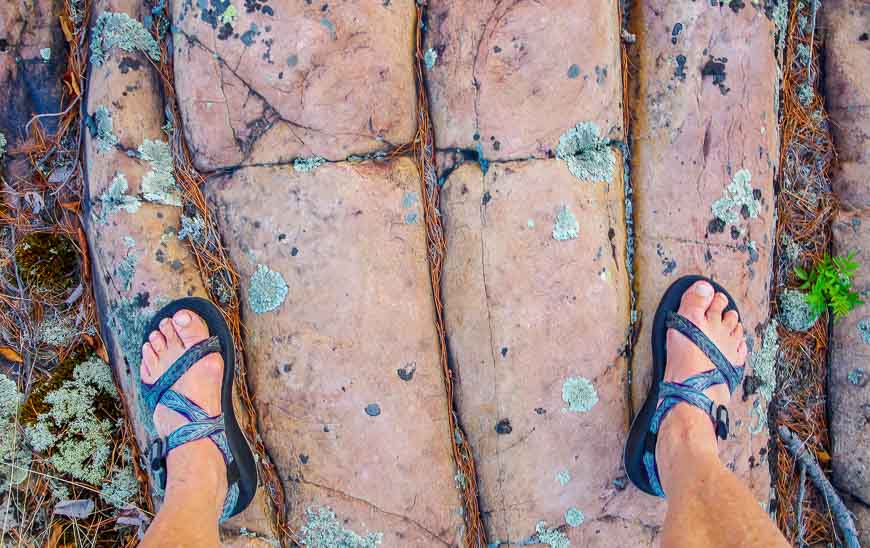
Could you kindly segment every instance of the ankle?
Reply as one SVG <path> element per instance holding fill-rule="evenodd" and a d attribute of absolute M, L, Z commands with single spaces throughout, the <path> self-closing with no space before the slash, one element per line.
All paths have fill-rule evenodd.
<path fill-rule="evenodd" d="M 193 503 L 203 506 L 203 511 L 216 511 L 219 517 L 227 491 L 226 465 L 220 452 L 209 439 L 202 439 L 180 446 L 167 455 L 167 483 L 165 493 L 165 505 L 178 503 L 186 505 Z"/>
<path fill-rule="evenodd" d="M 689 468 L 685 463 L 711 459 L 718 462 L 718 448 L 713 425 L 708 415 L 698 408 L 685 403 L 679 403 L 667 414 L 660 427 L 656 447 L 656 460 L 663 489 L 668 493 L 674 489 L 677 484 L 675 480 Z"/>

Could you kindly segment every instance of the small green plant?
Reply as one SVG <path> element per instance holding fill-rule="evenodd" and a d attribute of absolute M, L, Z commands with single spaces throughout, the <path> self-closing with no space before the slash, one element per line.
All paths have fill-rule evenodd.
<path fill-rule="evenodd" d="M 805 300 L 815 313 L 821 314 L 829 307 L 835 318 L 841 318 L 863 303 L 858 292 L 853 289 L 852 280 L 860 264 L 854 260 L 855 252 L 850 252 L 846 257 L 831 257 L 826 253 L 822 261 L 812 269 L 808 271 L 800 267 L 795 267 L 795 274 L 803 282 L 800 289 L 809 291 L 805 294 Z"/>

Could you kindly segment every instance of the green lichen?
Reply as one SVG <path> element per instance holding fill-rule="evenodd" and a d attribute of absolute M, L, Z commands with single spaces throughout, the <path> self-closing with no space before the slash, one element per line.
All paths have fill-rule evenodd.
<path fill-rule="evenodd" d="M 779 309 L 778 320 L 787 328 L 793 331 L 805 332 L 813 326 L 821 315 L 807 303 L 804 292 L 796 289 L 788 288 L 783 290 L 778 299 Z"/>
<path fill-rule="evenodd" d="M 148 30 L 139 22 L 131 18 L 126 13 L 110 12 L 102 12 L 92 30 L 90 46 L 91 52 L 91 63 L 100 67 L 105 61 L 110 49 L 117 47 L 127 52 L 139 51 L 156 61 L 161 59 L 160 47 Z"/>
<path fill-rule="evenodd" d="M 744 213 L 751 218 L 756 218 L 760 211 L 761 203 L 755 196 L 754 191 L 750 184 L 751 180 L 751 173 L 746 169 L 740 169 L 733 177 L 731 182 L 726 188 L 722 198 L 714 202 L 711 209 L 714 216 L 727 224 L 737 224 Z"/>
<path fill-rule="evenodd" d="M 752 354 L 752 371 L 754 376 L 758 382 L 758 391 L 767 403 L 773 399 L 773 394 L 776 388 L 776 369 L 779 353 L 779 339 L 777 331 L 778 324 L 776 320 L 770 320 L 765 328 L 762 338 L 761 348 Z"/>
<path fill-rule="evenodd" d="M 282 275 L 278 272 L 273 271 L 264 265 L 260 264 L 250 280 L 248 291 L 248 295 L 250 306 L 253 312 L 260 314 L 277 309 L 284 301 L 288 293 L 289 289 Z"/>
<path fill-rule="evenodd" d="M 305 510 L 305 523 L 300 531 L 301 544 L 315 548 L 375 548 L 381 545 L 383 538 L 383 532 L 369 533 L 363 537 L 352 531 L 343 527 L 332 510 L 328 507 L 322 507 L 315 509 L 310 507 Z"/>
<path fill-rule="evenodd" d="M 109 366 L 94 355 L 76 366 L 72 378 L 63 382 L 59 388 L 50 392 L 45 396 L 44 403 L 48 405 L 48 411 L 39 415 L 36 424 L 27 428 L 26 434 L 31 446 L 38 452 L 50 451 L 51 455 L 49 461 L 58 473 L 68 475 L 78 480 L 98 485 L 105 478 L 117 427 L 113 421 L 99 417 L 95 410 L 99 409 L 101 399 L 109 398 L 115 401 L 118 397 Z"/>
<path fill-rule="evenodd" d="M 598 401 L 597 391 L 591 381 L 582 377 L 571 377 L 564 382 L 562 390 L 562 399 L 568 406 L 567 411 L 574 412 L 589 412 Z"/>
<path fill-rule="evenodd" d="M 96 130 L 95 137 L 98 152 L 106 152 L 112 150 L 118 144 L 119 140 L 113 131 L 113 121 L 111 113 L 105 106 L 99 105 L 93 114 L 94 126 Z"/>
<path fill-rule="evenodd" d="M 438 55 L 437 51 L 433 48 L 428 48 L 424 54 L 423 59 L 425 65 L 427 69 L 431 70 L 436 64 L 438 59 Z"/>
<path fill-rule="evenodd" d="M 96 200 L 100 205 L 98 212 L 94 213 L 94 219 L 100 224 L 107 224 L 109 217 L 121 210 L 131 213 L 135 213 L 139 209 L 141 202 L 138 198 L 127 193 L 129 186 L 127 181 L 123 173 L 117 172 L 109 186 Z"/>
<path fill-rule="evenodd" d="M 159 140 L 153 140 L 145 139 L 138 149 L 139 158 L 149 163 L 151 170 L 142 177 L 141 187 L 143 198 L 148 201 L 173 206 L 182 206 L 181 193 L 176 183 L 174 175 L 174 165 L 171 150 L 167 142 Z"/>
<path fill-rule="evenodd" d="M 870 345 L 870 316 L 868 316 L 859 321 L 857 325 L 857 329 L 863 341 L 868 345 Z"/>
<path fill-rule="evenodd" d="M 570 545 L 570 541 L 566 535 L 557 528 L 548 529 L 545 521 L 539 521 L 536 526 L 536 534 L 538 543 L 546 545 L 552 548 L 568 548 Z"/>
<path fill-rule="evenodd" d="M 565 486 L 571 479 L 570 473 L 566 470 L 561 470 L 555 476 L 557 480 L 561 486 Z"/>
<path fill-rule="evenodd" d="M 577 238 L 579 234 L 579 225 L 576 218 L 566 205 L 561 205 L 554 220 L 554 226 L 552 232 L 552 238 L 558 241 L 563 241 Z"/>
<path fill-rule="evenodd" d="M 326 159 L 320 156 L 315 156 L 308 158 L 296 158 L 293 163 L 293 167 L 296 172 L 304 173 L 312 171 L 326 162 Z"/>
<path fill-rule="evenodd" d="M 22 436 L 18 426 L 17 417 L 22 398 L 14 381 L 0 373 L 0 493 L 7 491 L 11 485 L 18 485 L 26 479 L 31 461 L 31 454 L 22 447 Z"/>
<path fill-rule="evenodd" d="M 132 502 L 139 495 L 140 489 L 140 485 L 134 473 L 132 466 L 129 464 L 118 468 L 113 472 L 109 481 L 104 483 L 100 492 L 100 497 L 107 502 L 117 508 L 122 508 Z"/>
<path fill-rule="evenodd" d="M 580 180 L 587 181 L 612 181 L 614 174 L 616 162 L 615 156 L 608 141 L 600 137 L 598 126 L 590 122 L 582 122 L 565 132 L 560 138 L 556 153 L 556 157 L 566 162 L 571 173 Z"/>
<path fill-rule="evenodd" d="M 224 25 L 228 24 L 232 25 L 236 19 L 238 15 L 237 8 L 233 4 L 229 4 L 223 12 L 218 18 L 221 24 Z"/>
<path fill-rule="evenodd" d="M 578 509 L 573 506 L 566 511 L 565 515 L 565 519 L 567 524 L 572 527 L 578 527 L 585 521 L 585 517 L 583 513 Z"/>

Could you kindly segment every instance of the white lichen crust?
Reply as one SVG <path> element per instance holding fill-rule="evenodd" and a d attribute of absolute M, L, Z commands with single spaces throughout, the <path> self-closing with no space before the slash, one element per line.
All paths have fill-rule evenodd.
<path fill-rule="evenodd" d="M 609 142 L 599 136 L 599 128 L 592 122 L 581 122 L 564 133 L 560 138 L 556 153 L 557 158 L 565 161 L 571 173 L 580 180 L 587 181 L 603 181 L 612 182 L 616 164 L 616 159 Z"/>
<path fill-rule="evenodd" d="M 564 402 L 568 405 L 567 411 L 574 412 L 589 412 L 598 401 L 597 391 L 591 381 L 583 377 L 572 377 L 565 380 L 562 390 L 562 397 Z"/>
<path fill-rule="evenodd" d="M 552 234 L 553 239 L 559 241 L 563 241 L 577 238 L 579 234 L 579 224 L 576 218 L 566 205 L 561 205 L 555 219 Z"/>
<path fill-rule="evenodd" d="M 378 532 L 370 533 L 363 537 L 351 530 L 344 528 L 330 507 L 322 507 L 315 509 L 310 507 L 305 510 L 305 517 L 306 521 L 300 531 L 302 545 L 314 548 L 375 548 L 381 545 L 383 538 L 383 533 Z"/>
<path fill-rule="evenodd" d="M 276 309 L 284 302 L 289 290 L 287 285 L 283 277 L 280 273 L 273 271 L 264 265 L 260 264 L 257 269 L 251 277 L 248 290 L 249 303 L 252 311 L 258 314 L 262 314 Z"/>
<path fill-rule="evenodd" d="M 711 208 L 713 215 L 726 224 L 731 225 L 738 223 L 744 210 L 749 218 L 756 218 L 760 212 L 761 202 L 755 198 L 754 191 L 750 184 L 751 180 L 751 173 L 746 169 L 741 169 L 735 174 L 723 193 L 723 197 L 714 202 Z"/>
<path fill-rule="evenodd" d="M 139 22 L 131 18 L 125 13 L 111 12 L 107 11 L 101 14 L 92 29 L 90 46 L 91 52 L 91 63 L 98 67 L 104 63 L 109 52 L 112 48 L 117 47 L 127 52 L 139 51 L 157 62 L 161 59 L 160 47 L 149 31 Z"/>

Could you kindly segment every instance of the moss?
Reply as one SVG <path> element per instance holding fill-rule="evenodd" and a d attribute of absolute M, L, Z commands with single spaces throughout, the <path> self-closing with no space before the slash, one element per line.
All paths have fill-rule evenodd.
<path fill-rule="evenodd" d="M 760 211 L 761 203 L 756 197 L 753 189 L 750 184 L 751 180 L 751 173 L 746 169 L 741 169 L 735 174 L 723 193 L 723 197 L 714 202 L 711 209 L 714 216 L 727 224 L 738 224 L 742 213 L 751 218 L 756 218 Z"/>
<path fill-rule="evenodd" d="M 780 295 L 778 299 L 779 309 L 778 320 L 787 328 L 793 331 L 805 332 L 811 328 L 816 322 L 821 315 L 816 313 L 807 302 L 804 293 L 798 289 L 786 288 Z"/>
<path fill-rule="evenodd" d="M 143 198 L 148 201 L 173 206 L 182 206 L 181 193 L 175 181 L 173 160 L 171 150 L 167 142 L 159 140 L 153 140 L 145 139 L 138 149 L 140 159 L 149 163 L 151 170 L 143 176 L 141 187 Z"/>
<path fill-rule="evenodd" d="M 563 533 L 557 528 L 548 529 L 545 521 L 539 521 L 536 526 L 536 534 L 538 543 L 547 545 L 553 548 L 568 548 L 570 545 L 570 541 L 564 533 Z"/>
<path fill-rule="evenodd" d="M 363 537 L 352 531 L 344 528 L 337 518 L 334 512 L 328 507 L 323 507 L 316 509 L 310 507 L 305 510 L 305 523 L 300 530 L 301 544 L 315 548 L 374 548 L 381 545 L 384 535 L 380 532 L 367 534 Z"/>
<path fill-rule="evenodd" d="M 280 273 L 273 271 L 264 265 L 260 264 L 250 280 L 248 291 L 248 295 L 250 306 L 253 312 L 260 314 L 277 309 L 284 301 L 288 293 L 288 287 L 284 279 Z"/>
<path fill-rule="evenodd" d="M 64 235 L 46 232 L 34 232 L 24 237 L 15 247 L 15 260 L 20 278 L 25 285 L 37 293 L 62 293 L 77 286 L 80 281 L 79 249 L 71 239 Z M 14 272 L 11 272 L 11 280 L 14 280 Z"/>
<path fill-rule="evenodd" d="M 561 486 L 564 486 L 571 481 L 571 477 L 570 473 L 566 470 L 561 470 L 555 475 L 556 479 Z"/>
<path fill-rule="evenodd" d="M 424 54 L 423 59 L 426 68 L 430 70 L 434 67 L 437 62 L 438 58 L 438 54 L 436 50 L 432 48 L 428 48 Z"/>
<path fill-rule="evenodd" d="M 567 524 L 572 527 L 578 527 L 585 521 L 585 517 L 583 513 L 578 509 L 573 506 L 566 511 L 565 515 L 565 519 Z"/>
<path fill-rule="evenodd" d="M 48 378 L 36 380 L 27 398 L 21 407 L 20 418 L 22 424 L 29 425 L 35 424 L 39 415 L 47 412 L 48 406 L 44 401 L 46 395 L 60 387 L 63 382 L 73 378 L 73 373 L 76 367 L 91 356 L 90 351 L 78 349 L 72 352 L 62 361 L 52 369 L 51 374 Z"/>
<path fill-rule="evenodd" d="M 562 390 L 562 396 L 563 400 L 568 406 L 567 411 L 574 412 L 589 412 L 598 401 L 597 391 L 591 381 L 582 377 L 571 377 L 564 382 Z"/>
<path fill-rule="evenodd" d="M 577 238 L 579 234 L 579 225 L 576 218 L 566 205 L 562 205 L 559 210 L 554 220 L 554 226 L 552 232 L 552 238 L 558 241 L 563 241 Z"/>
<path fill-rule="evenodd" d="M 296 158 L 293 163 L 294 170 L 297 172 L 303 173 L 312 171 L 326 162 L 326 159 L 320 156 L 315 156 L 308 158 Z"/>
<path fill-rule="evenodd" d="M 147 29 L 139 22 L 131 18 L 127 14 L 107 11 L 102 13 L 92 29 L 90 46 L 91 50 L 91 63 L 98 67 L 104 63 L 109 52 L 112 48 L 117 47 L 127 52 L 139 51 L 155 61 L 160 61 L 161 57 L 159 45 Z"/>
<path fill-rule="evenodd" d="M 95 132 L 94 138 L 95 138 L 98 152 L 106 152 L 111 150 L 118 144 L 119 140 L 113 131 L 113 120 L 110 112 L 105 106 L 99 105 L 94 113 L 93 117 Z"/>
<path fill-rule="evenodd" d="M 752 372 L 758 383 L 758 391 L 766 402 L 771 402 L 776 386 L 776 366 L 778 361 L 779 351 L 779 339 L 777 331 L 778 324 L 776 320 L 770 320 L 765 329 L 762 338 L 761 348 L 752 354 Z"/>
<path fill-rule="evenodd" d="M 138 198 L 127 193 L 129 187 L 126 179 L 123 173 L 117 172 L 109 186 L 96 200 L 100 205 L 97 212 L 93 214 L 94 219 L 100 224 L 106 224 L 110 216 L 121 210 L 131 213 L 135 213 L 139 209 L 141 202 Z"/>
<path fill-rule="evenodd" d="M 571 173 L 580 180 L 589 181 L 604 181 L 611 182 L 615 171 L 616 159 L 608 141 L 600 137 L 598 126 L 590 122 L 582 122 L 565 132 L 560 138 L 556 153 L 556 157 L 566 162 Z"/>

